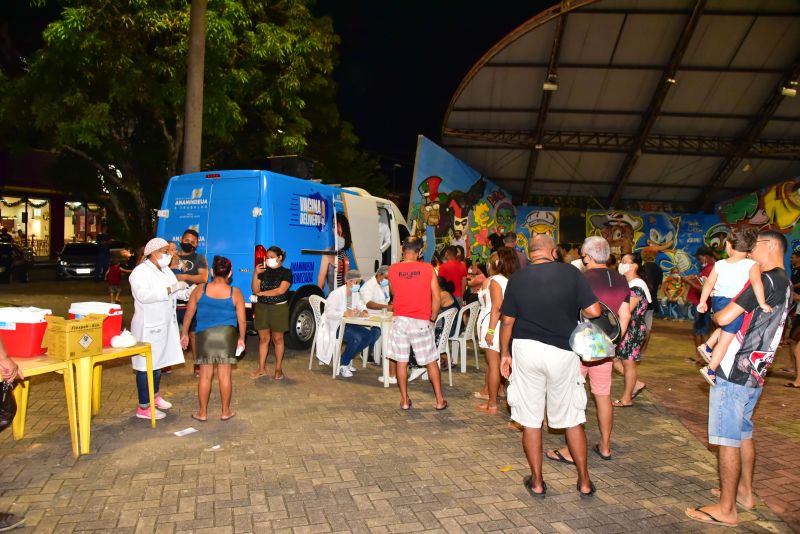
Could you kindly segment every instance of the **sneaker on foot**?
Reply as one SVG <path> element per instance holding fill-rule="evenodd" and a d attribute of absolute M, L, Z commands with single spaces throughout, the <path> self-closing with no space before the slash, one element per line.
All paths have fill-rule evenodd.
<path fill-rule="evenodd" d="M 351 372 L 355 372 L 357 371 L 357 367 L 355 367 L 351 362 L 347 367 Z"/>
<path fill-rule="evenodd" d="M 412 381 L 420 377 L 426 373 L 427 371 L 428 370 L 424 367 L 419 367 L 412 369 L 409 375 L 408 382 Z"/>
<path fill-rule="evenodd" d="M 715 377 L 716 373 L 707 366 L 705 366 L 700 369 L 700 373 L 709 384 L 710 386 L 715 387 Z"/>
<path fill-rule="evenodd" d="M 388 377 L 388 383 L 391 385 L 393 385 L 397 384 L 397 378 L 395 377 L 390 377 L 392 376 Z M 384 378 L 383 376 L 379 376 L 378 378 L 379 382 L 384 383 Z"/>
<path fill-rule="evenodd" d="M 137 407 L 136 417 L 144 419 L 151 419 L 150 407 L 145 408 Z M 159 420 L 166 417 L 165 413 L 155 408 L 155 419 Z"/>
<path fill-rule="evenodd" d="M 712 354 L 712 350 L 705 343 L 697 347 L 697 352 L 706 363 L 710 362 Z"/>
<path fill-rule="evenodd" d="M 0 532 L 4 532 L 15 528 L 23 524 L 25 520 L 24 518 L 10 513 L 0 513 Z"/>
<path fill-rule="evenodd" d="M 172 404 L 161 397 L 161 395 L 157 395 L 155 398 L 155 405 L 157 409 L 162 410 L 166 410 L 170 409 L 173 405 Z"/>
<path fill-rule="evenodd" d="M 339 372 L 339 376 L 346 378 L 354 377 L 352 372 L 349 368 L 349 366 L 340 366 Z"/>

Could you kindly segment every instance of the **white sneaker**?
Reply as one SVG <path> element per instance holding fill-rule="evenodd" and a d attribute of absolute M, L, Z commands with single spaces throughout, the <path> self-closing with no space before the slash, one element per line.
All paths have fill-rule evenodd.
<path fill-rule="evenodd" d="M 389 376 L 388 378 L 388 382 L 390 385 L 394 385 L 397 384 L 397 379 L 398 378 Z M 384 383 L 384 378 L 382 375 L 378 377 L 379 382 Z"/>
<path fill-rule="evenodd" d="M 136 417 L 144 419 L 151 419 L 151 412 L 150 414 L 151 407 L 145 408 L 137 407 Z M 155 408 L 155 419 L 159 420 L 166 417 L 165 413 Z"/>
<path fill-rule="evenodd" d="M 162 410 L 166 410 L 171 409 L 173 405 L 169 402 L 164 399 L 159 395 L 155 397 L 155 405 L 157 409 Z"/>
<path fill-rule="evenodd" d="M 419 367 L 412 369 L 412 370 L 409 374 L 408 380 L 409 382 L 414 380 L 418 378 L 427 373 L 427 369 L 424 367 Z"/>
<path fill-rule="evenodd" d="M 349 366 L 340 366 L 339 372 L 339 376 L 346 378 L 348 378 L 353 377 L 353 373 L 350 371 Z"/>
<path fill-rule="evenodd" d="M 351 372 L 355 372 L 357 371 L 357 367 L 353 366 L 353 365 L 351 362 L 348 366 L 348 368 Z"/>

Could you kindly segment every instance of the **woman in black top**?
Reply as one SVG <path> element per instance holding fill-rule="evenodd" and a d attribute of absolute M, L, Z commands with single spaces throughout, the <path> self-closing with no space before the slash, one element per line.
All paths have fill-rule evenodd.
<path fill-rule="evenodd" d="M 344 276 L 350 269 L 350 261 L 347 253 L 352 244 L 350 227 L 349 222 L 343 214 L 337 212 L 336 217 L 336 245 L 337 255 L 326 255 L 322 257 L 318 279 L 318 286 L 324 290 L 327 281 L 328 287 L 327 295 L 336 288 L 345 284 Z M 335 286 L 334 285 L 334 272 L 336 273 Z"/>
<path fill-rule="evenodd" d="M 259 299 L 255 305 L 254 318 L 254 324 L 259 336 L 259 367 L 250 376 L 254 379 L 266 375 L 266 361 L 271 340 L 274 346 L 276 361 L 274 379 L 278 380 L 283 379 L 282 362 L 285 350 L 284 341 L 284 333 L 288 330 L 289 322 L 289 306 L 287 293 L 292 284 L 292 273 L 290 269 L 283 267 L 285 252 L 280 247 L 272 246 L 267 251 L 267 258 L 264 264 L 256 264 L 251 283 L 252 292 Z"/>

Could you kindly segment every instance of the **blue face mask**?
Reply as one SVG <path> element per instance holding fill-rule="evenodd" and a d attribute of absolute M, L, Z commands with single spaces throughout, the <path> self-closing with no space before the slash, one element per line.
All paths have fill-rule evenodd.
<path fill-rule="evenodd" d="M 351 292 L 354 293 L 358 293 L 360 290 L 360 285 L 356 285 L 354 284 L 351 288 Z"/>
<path fill-rule="evenodd" d="M 380 286 L 384 288 L 388 287 L 389 283 L 388 279 L 385 279 L 380 282 Z"/>

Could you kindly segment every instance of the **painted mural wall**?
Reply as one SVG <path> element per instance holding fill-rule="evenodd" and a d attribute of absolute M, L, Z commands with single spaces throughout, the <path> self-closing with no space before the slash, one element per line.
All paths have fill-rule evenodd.
<path fill-rule="evenodd" d="M 451 244 L 462 244 L 471 260 L 484 261 L 490 253 L 490 234 L 495 233 L 503 234 L 514 232 L 517 236 L 517 249 L 527 252 L 529 239 L 536 233 L 549 234 L 558 240 L 559 209 L 522 206 L 514 206 L 510 195 L 490 180 L 442 148 L 423 136 L 419 136 L 418 141 L 408 218 L 412 233 L 425 239 L 424 258 L 429 261 L 434 253 Z"/>

